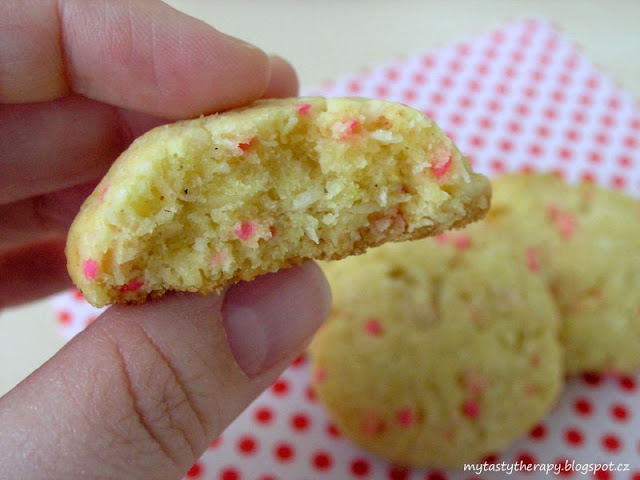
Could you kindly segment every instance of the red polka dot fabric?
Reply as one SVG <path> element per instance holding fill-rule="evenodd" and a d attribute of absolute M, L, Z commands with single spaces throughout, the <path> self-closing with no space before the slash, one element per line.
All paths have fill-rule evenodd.
<path fill-rule="evenodd" d="M 600 72 L 573 44 L 544 20 L 527 19 L 434 51 L 414 54 L 364 71 L 344 75 L 317 88 L 305 89 L 308 95 L 345 96 L 350 95 L 390 99 L 408 104 L 432 116 L 471 159 L 476 169 L 491 176 L 507 171 L 551 171 L 573 182 L 589 181 L 640 196 L 640 107 L 608 77 Z M 640 377 L 588 374 L 569 379 L 562 395 L 552 412 L 506 452 L 492 454 L 482 460 L 487 467 L 483 473 L 436 469 L 409 469 L 385 462 L 351 444 L 330 421 L 311 388 L 309 362 L 302 356 L 217 439 L 186 475 L 187 479 L 218 480 L 362 479 L 455 480 L 506 478 L 504 472 L 491 471 L 491 464 L 518 463 L 523 466 L 545 464 L 555 466 L 556 474 L 512 473 L 509 478 L 541 478 L 640 479 Z M 56 296 L 52 300 L 62 334 L 69 339 L 87 325 L 101 312 L 89 306 L 76 291 Z M 583 465 L 599 465 L 599 471 L 582 471 Z"/>

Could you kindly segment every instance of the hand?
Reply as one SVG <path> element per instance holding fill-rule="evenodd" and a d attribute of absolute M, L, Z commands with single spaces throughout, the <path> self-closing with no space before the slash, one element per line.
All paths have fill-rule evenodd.
<path fill-rule="evenodd" d="M 63 251 L 65 233 L 80 204 L 119 153 L 136 137 L 152 126 L 174 119 L 191 117 L 246 104 L 262 96 L 289 96 L 297 94 L 296 74 L 285 61 L 222 33 L 155 0 L 42 0 L 38 1 L 6 0 L 0 6 L 0 288 L 0 307 L 20 303 L 69 286 Z M 211 442 L 302 350 L 327 313 L 330 296 L 325 279 L 313 262 L 231 287 L 224 295 L 172 294 L 140 306 L 113 306 L 38 370 L 0 400 L 0 471 L 3 479 L 180 479 Z"/>

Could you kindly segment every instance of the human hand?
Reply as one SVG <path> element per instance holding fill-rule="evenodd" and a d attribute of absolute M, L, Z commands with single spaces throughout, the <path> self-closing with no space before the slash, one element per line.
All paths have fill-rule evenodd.
<path fill-rule="evenodd" d="M 37 1 L 7 0 L 0 5 L 0 291 L 0 306 L 11 305 L 52 293 L 68 285 L 63 249 L 64 233 L 82 201 L 116 157 L 135 138 L 150 127 L 174 119 L 190 117 L 243 105 L 263 96 L 289 96 L 297 94 L 297 78 L 288 64 L 153 0 Z M 0 400 L 0 471 L 3 479 L 149 478 L 179 479 L 219 433 L 296 357 L 327 314 L 330 295 L 325 280 L 317 266 L 310 263 L 228 288 L 224 295 L 173 294 L 141 306 L 113 306 L 38 370 Z"/>

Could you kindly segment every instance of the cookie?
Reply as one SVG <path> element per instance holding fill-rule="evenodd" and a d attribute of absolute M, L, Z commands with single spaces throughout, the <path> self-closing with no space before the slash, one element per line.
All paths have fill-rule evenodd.
<path fill-rule="evenodd" d="M 316 336 L 310 348 L 313 384 L 319 398 L 342 433 L 357 444 L 390 461 L 413 466 L 458 467 L 504 449 L 544 417 L 556 399 L 562 383 L 562 356 L 557 334 L 558 315 L 543 279 L 526 268 L 521 254 L 496 236 L 474 240 L 463 231 L 447 233 L 435 239 L 384 245 L 361 256 L 323 265 L 331 284 L 334 302 L 330 318 Z"/>
<path fill-rule="evenodd" d="M 483 216 L 489 206 L 490 186 L 487 179 L 472 172 L 467 161 L 433 121 L 414 109 L 390 102 L 361 99 L 297 98 L 259 101 L 249 107 L 156 128 L 139 138 L 121 155 L 81 209 L 70 230 L 66 251 L 70 276 L 89 302 L 97 306 L 118 302 L 137 302 L 171 291 L 215 292 L 226 285 L 311 259 L 337 259 L 391 240 L 416 239 L 462 226 Z"/>
<path fill-rule="evenodd" d="M 522 174 L 505 176 L 496 180 L 493 205 L 483 229 L 488 226 L 501 231 L 504 237 L 516 242 L 526 254 L 530 268 L 540 271 L 546 278 L 561 315 L 560 336 L 566 352 L 566 369 L 569 374 L 591 371 L 610 372 L 631 372 L 640 366 L 640 279 L 640 202 L 621 193 L 602 189 L 592 184 L 570 185 L 551 175 Z"/>

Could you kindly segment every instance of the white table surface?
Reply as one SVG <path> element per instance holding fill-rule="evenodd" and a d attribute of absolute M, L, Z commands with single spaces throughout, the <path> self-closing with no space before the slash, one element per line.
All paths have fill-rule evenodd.
<path fill-rule="evenodd" d="M 171 0 L 173 6 L 208 22 L 220 30 L 254 43 L 270 53 L 276 53 L 290 60 L 297 68 L 302 85 L 314 85 L 342 73 L 449 42 L 525 16 L 539 15 L 552 21 L 582 48 L 585 53 L 636 98 L 640 100 L 640 31 L 637 27 L 637 20 L 640 16 L 640 2 L 633 0 L 606 2 L 595 0 L 527 0 L 477 1 L 473 0 L 391 1 L 269 1 Z M 0 312 L 0 395 L 6 392 L 48 358 L 63 345 L 48 304 L 42 301 Z"/>

